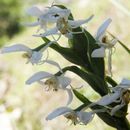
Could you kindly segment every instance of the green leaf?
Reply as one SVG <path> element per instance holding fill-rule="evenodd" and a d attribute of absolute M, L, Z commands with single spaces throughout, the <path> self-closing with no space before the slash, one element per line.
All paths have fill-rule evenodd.
<path fill-rule="evenodd" d="M 105 69 L 104 62 L 104 58 L 92 58 L 91 55 L 94 50 L 98 48 L 99 48 L 98 44 L 96 44 L 96 42 L 92 35 L 87 31 L 85 29 L 85 33 L 87 38 L 89 42 L 88 46 L 89 44 L 88 49 L 88 54 L 91 66 L 93 70 L 93 73 L 98 74 L 96 75 L 100 76 L 103 80 L 105 76 Z"/>
<path fill-rule="evenodd" d="M 85 104 L 86 104 L 86 106 L 90 104 L 91 103 L 85 96 L 80 93 L 75 89 L 72 89 L 74 94 L 79 100 Z"/>
<path fill-rule="evenodd" d="M 113 86 L 114 87 L 115 87 L 119 84 L 117 84 L 116 81 L 115 81 L 111 78 L 112 77 L 106 76 L 106 78 L 105 78 L 107 82 Z"/>
<path fill-rule="evenodd" d="M 90 63 L 88 57 L 87 53 L 88 49 L 88 40 L 85 34 L 86 33 L 80 33 L 76 34 L 73 34 L 73 38 L 68 40 L 70 47 L 80 58 L 81 56 L 85 64 L 87 64 L 88 68 L 86 69 L 90 69 L 88 70 L 92 71 Z M 81 28 L 75 28 L 77 29 L 73 29 L 72 32 L 82 32 Z"/>
<path fill-rule="evenodd" d="M 81 56 L 80 58 L 73 50 L 69 48 L 62 47 L 57 43 L 53 43 L 55 44 L 51 44 L 50 47 L 55 50 L 63 56 L 64 58 L 73 63 L 87 68 L 87 66 L 84 62 Z M 41 38 L 47 43 L 45 45 L 49 42 L 51 41 L 47 38 L 45 37 Z"/>

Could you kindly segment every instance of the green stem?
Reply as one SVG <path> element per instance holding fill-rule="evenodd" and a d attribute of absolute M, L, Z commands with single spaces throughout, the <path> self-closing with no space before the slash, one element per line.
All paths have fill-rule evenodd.
<path fill-rule="evenodd" d="M 126 117 L 121 117 L 123 118 L 115 118 L 115 121 L 117 130 L 130 130 L 130 125 Z"/>
<path fill-rule="evenodd" d="M 114 87 L 116 87 L 118 84 L 117 85 L 116 81 L 114 81 L 111 77 L 107 76 L 105 78 L 107 82 L 113 86 Z"/>

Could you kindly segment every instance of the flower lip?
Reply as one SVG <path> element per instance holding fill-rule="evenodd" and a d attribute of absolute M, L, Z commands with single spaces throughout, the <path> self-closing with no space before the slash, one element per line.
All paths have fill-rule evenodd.
<path fill-rule="evenodd" d="M 101 48 L 96 49 L 92 52 L 91 56 L 96 58 L 100 57 L 98 58 L 102 57 L 105 57 L 105 48 L 103 47 L 99 47 Z"/>
<path fill-rule="evenodd" d="M 29 62 L 31 62 L 33 64 L 37 64 L 41 62 L 42 57 L 42 53 L 39 51 L 33 51 L 32 55 L 31 56 L 28 61 Z"/>
<path fill-rule="evenodd" d="M 81 122 L 85 125 L 87 125 L 91 120 L 92 122 L 93 117 L 94 119 L 94 114 L 96 113 L 92 112 L 85 112 L 79 111 L 81 112 L 77 112 L 77 115 L 80 121 Z"/>

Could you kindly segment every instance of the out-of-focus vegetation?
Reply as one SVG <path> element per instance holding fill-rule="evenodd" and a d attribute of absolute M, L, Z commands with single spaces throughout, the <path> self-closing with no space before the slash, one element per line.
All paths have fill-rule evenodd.
<path fill-rule="evenodd" d="M 0 45 L 1 47 L 3 43 L 4 45 L 4 40 L 10 38 L 16 34 L 21 31 L 22 27 L 20 24 L 21 14 L 22 9 L 22 5 L 21 1 L 17 0 L 0 0 Z"/>
<path fill-rule="evenodd" d="M 102 130 L 115 130 L 108 126 L 96 116 L 93 121 L 86 126 L 79 125 L 75 126 L 69 124 L 65 119 L 61 117 L 49 122 L 45 121 L 45 118 L 49 112 L 51 112 L 54 108 L 62 106 L 66 103 L 66 94 L 58 92 L 57 93 L 51 92 L 45 92 L 43 87 L 42 88 L 36 84 L 29 87 L 25 86 L 25 82 L 34 72 L 43 71 L 54 72 L 58 71 L 49 66 L 44 65 L 35 67 L 30 64 L 23 64 L 27 61 L 20 56 L 20 54 L 16 54 L 4 55 L 0 55 L 0 118 L 0 130 L 80 130 L 93 130 L 97 129 Z M 130 31 L 128 28 L 130 27 L 130 17 L 121 10 L 111 2 L 112 0 L 74 0 L 56 0 L 61 2 L 59 3 L 63 5 L 63 1 L 67 1 L 66 2 L 67 7 L 71 9 L 74 15 L 75 19 L 82 19 L 94 14 L 95 18 L 87 26 L 88 30 L 92 30 L 92 34 L 94 34 L 99 26 L 106 18 L 111 17 L 113 21 L 110 26 L 109 31 L 118 37 L 130 48 L 130 39 L 129 35 Z M 0 0 L 0 45 L 7 44 L 3 39 L 7 39 L 15 34 L 15 37 L 11 38 L 8 42 L 9 44 L 18 43 L 23 43 L 29 46 L 36 46 L 42 44 L 42 40 L 31 36 L 36 32 L 36 29 L 28 28 L 23 32 L 18 34 L 17 31 L 19 31 L 21 22 L 24 22 L 23 18 L 20 14 L 25 12 L 24 8 L 32 4 L 41 2 L 44 4 L 45 0 L 22 0 L 24 1 L 16 0 Z M 114 77 L 118 82 L 123 77 L 130 78 L 130 63 L 129 56 L 125 50 L 117 43 L 115 52 L 113 55 L 113 69 Z M 99 96 L 83 81 L 76 76 L 71 73 L 67 73 L 72 79 L 72 86 L 78 87 L 83 85 L 85 87 L 80 90 L 86 96 L 92 100 L 96 100 Z M 49 50 L 50 54 L 49 54 L 52 59 L 58 59 L 57 62 L 63 67 L 67 64 L 70 64 L 60 56 L 50 49 Z M 128 0 L 124 3 L 124 0 L 119 1 L 129 10 L 130 1 Z M 71 106 L 74 108 L 79 104 L 78 100 L 74 98 L 74 102 Z M 49 6 L 54 1 L 52 0 L 50 1 Z M 63 38 L 63 45 L 65 40 Z M 129 114 L 128 116 L 129 120 L 130 118 Z"/>

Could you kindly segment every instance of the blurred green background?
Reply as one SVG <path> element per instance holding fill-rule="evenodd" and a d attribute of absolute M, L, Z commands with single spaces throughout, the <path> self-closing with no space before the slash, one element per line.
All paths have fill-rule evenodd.
<path fill-rule="evenodd" d="M 65 105 L 67 96 L 66 93 L 58 92 L 45 92 L 44 89 L 37 84 L 34 84 L 30 86 L 26 86 L 25 81 L 34 73 L 43 70 L 54 73 L 58 70 L 46 64 L 39 66 L 33 66 L 30 64 L 25 64 L 26 60 L 21 57 L 21 54 L 17 53 L 12 53 L 14 54 L 0 55 L 0 130 L 74 130 L 78 129 L 83 130 L 93 130 L 97 129 L 104 130 L 114 130 L 114 129 L 105 124 L 102 120 L 95 116 L 93 121 L 86 126 L 80 125 L 74 126 L 67 122 L 67 120 L 63 117 L 58 118 L 52 121 L 46 121 L 45 118 L 49 112 L 58 107 Z M 123 0 L 83 0 L 55 0 L 55 3 L 59 4 L 63 4 L 69 8 L 70 8 L 76 20 L 77 19 L 83 19 L 88 17 L 92 14 L 96 15 L 90 23 L 87 24 L 87 29 L 94 35 L 99 25 L 106 19 L 110 17 L 113 21 L 108 29 L 112 33 L 116 36 L 126 45 L 130 48 L 130 36 L 129 38 L 130 30 L 130 1 L 128 0 L 123 1 Z M 24 22 L 29 22 L 30 20 L 27 15 L 25 11 L 27 8 L 34 4 L 51 5 L 53 2 L 53 0 L 26 0 L 21 1 L 15 0 L 0 0 L 0 47 L 20 43 L 25 44 L 31 47 L 35 47 L 42 44 L 42 39 L 33 37 L 32 34 L 36 33 L 37 28 L 32 28 L 22 26 Z M 124 49 L 117 43 L 115 52 L 113 55 L 113 78 L 119 83 L 123 76 L 130 79 L 130 57 Z M 67 72 L 67 75 L 72 78 L 72 86 L 78 87 L 83 85 L 84 86 L 80 91 L 88 98 L 94 101 L 100 96 L 94 92 L 86 83 L 77 76 L 72 73 Z M 49 54 L 50 58 L 55 60 L 63 67 L 71 64 L 64 59 L 58 54 L 54 50 L 49 49 Z M 74 108 L 78 106 L 80 103 L 75 97 L 74 100 L 70 107 Z M 64 45 L 66 45 L 66 39 L 62 37 L 61 42 Z M 130 114 L 127 115 L 128 119 L 130 119 Z"/>

